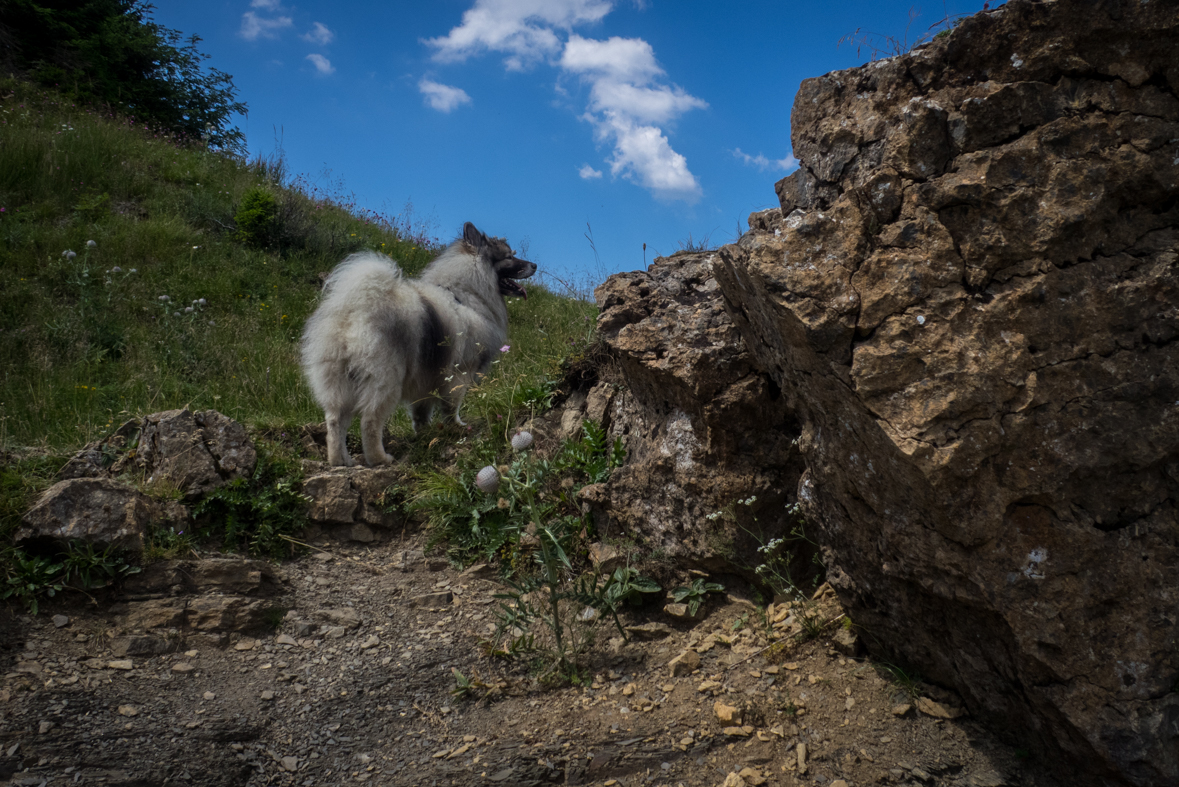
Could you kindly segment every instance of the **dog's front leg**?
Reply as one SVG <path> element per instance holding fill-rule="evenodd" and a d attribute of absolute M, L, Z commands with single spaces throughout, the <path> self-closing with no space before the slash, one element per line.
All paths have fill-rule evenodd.
<path fill-rule="evenodd" d="M 361 419 L 362 445 L 367 464 L 371 467 L 392 463 L 393 459 L 385 450 L 382 441 L 384 425 L 388 418 L 388 412 L 379 412 L 377 413 L 363 413 Z"/>

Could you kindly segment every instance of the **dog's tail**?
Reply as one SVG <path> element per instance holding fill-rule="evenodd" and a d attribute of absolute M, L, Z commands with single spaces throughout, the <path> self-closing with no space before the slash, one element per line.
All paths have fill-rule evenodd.
<path fill-rule="evenodd" d="M 362 289 L 367 291 L 378 290 L 397 285 L 403 278 L 401 270 L 388 256 L 372 252 L 359 252 L 348 256 L 331 272 L 325 282 L 323 296 L 329 298 L 335 295 L 346 297 L 350 294 Z"/>

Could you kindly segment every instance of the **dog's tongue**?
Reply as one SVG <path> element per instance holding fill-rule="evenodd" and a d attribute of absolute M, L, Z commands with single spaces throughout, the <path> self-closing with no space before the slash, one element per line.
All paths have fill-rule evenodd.
<path fill-rule="evenodd" d="M 520 289 L 521 293 L 521 297 L 525 300 L 527 300 L 527 295 L 526 288 L 522 285 L 518 285 Z"/>

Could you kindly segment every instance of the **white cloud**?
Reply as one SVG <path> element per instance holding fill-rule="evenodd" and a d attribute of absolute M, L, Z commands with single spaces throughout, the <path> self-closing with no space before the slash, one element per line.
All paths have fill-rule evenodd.
<path fill-rule="evenodd" d="M 315 22 L 312 29 L 301 37 L 305 40 L 321 46 L 325 46 L 333 41 L 335 36 L 332 31 L 320 22 Z"/>
<path fill-rule="evenodd" d="M 280 10 L 280 0 L 252 0 L 249 7 L 257 8 L 269 11 L 276 11 Z"/>
<path fill-rule="evenodd" d="M 585 118 L 593 127 L 596 140 L 614 147 L 608 160 L 612 176 L 630 178 L 660 198 L 696 201 L 703 193 L 684 156 L 672 149 L 664 127 L 692 109 L 708 108 L 708 103 L 665 81 L 665 70 L 658 64 L 651 44 L 640 38 L 611 37 L 600 41 L 571 33 L 574 26 L 597 23 L 611 11 L 616 0 L 478 0 L 463 14 L 462 22 L 445 36 L 426 40 L 438 62 L 460 62 L 483 52 L 504 53 L 507 70 L 521 70 L 545 60 L 590 86 Z M 466 93 L 424 79 L 418 84 L 431 106 L 445 112 L 470 99 Z M 602 173 L 587 164 L 578 170 L 581 178 L 600 178 Z M 564 89 L 558 84 L 556 91 L 564 96 Z M 454 98 L 444 91 L 457 91 Z"/>
<path fill-rule="evenodd" d="M 747 165 L 753 166 L 762 171 L 771 169 L 778 170 L 791 170 L 797 168 L 799 164 L 798 160 L 791 154 L 787 154 L 784 158 L 776 160 L 771 160 L 761 154 L 753 156 L 743 152 L 739 147 L 732 151 L 734 156 L 742 161 Z"/>
<path fill-rule="evenodd" d="M 665 73 L 656 61 L 652 47 L 644 40 L 613 37 L 603 41 L 571 35 L 558 65 L 586 81 L 591 85 L 589 103 L 585 117 L 593 126 L 599 141 L 612 143 L 615 151 L 609 160 L 612 175 L 634 180 L 660 198 L 694 201 L 701 195 L 701 187 L 689 169 L 685 157 L 675 151 L 661 128 L 689 110 L 707 108 L 708 103 L 675 86 L 657 82 Z"/>
<path fill-rule="evenodd" d="M 436 82 L 427 78 L 423 78 L 418 85 L 420 91 L 426 98 L 426 103 L 434 109 L 444 113 L 449 113 L 459 106 L 471 102 L 470 96 L 462 89 Z"/>
<path fill-rule="evenodd" d="M 270 19 L 260 17 L 251 10 L 243 14 L 242 24 L 240 35 L 248 41 L 253 41 L 259 38 L 278 38 L 279 31 L 293 26 L 293 20 L 289 17 L 282 16 Z"/>
<path fill-rule="evenodd" d="M 323 75 L 329 75 L 335 72 L 335 69 L 327 58 L 320 54 L 315 53 L 307 55 L 305 59 L 311 62 L 319 73 Z"/>
<path fill-rule="evenodd" d="M 554 56 L 561 50 L 562 42 L 553 29 L 569 30 L 575 25 L 597 22 L 610 12 L 614 0 L 476 0 L 475 5 L 463 14 L 462 23 L 443 37 L 429 39 L 424 42 L 436 49 L 434 59 L 441 62 L 460 62 L 483 51 L 506 52 L 505 65 L 510 70 L 522 70 L 548 56 Z"/>

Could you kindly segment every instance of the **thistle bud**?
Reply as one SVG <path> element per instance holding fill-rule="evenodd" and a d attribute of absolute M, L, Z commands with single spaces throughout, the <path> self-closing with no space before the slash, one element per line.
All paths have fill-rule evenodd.
<path fill-rule="evenodd" d="M 92 248 L 90 249 L 96 248 L 97 244 L 94 240 L 87 240 L 86 244 L 88 248 Z"/>
<path fill-rule="evenodd" d="M 476 476 L 475 483 L 480 490 L 487 494 L 493 494 L 498 490 L 500 479 L 499 471 L 493 466 L 488 465 L 481 469 Z"/>
<path fill-rule="evenodd" d="M 512 449 L 518 452 L 526 449 L 532 445 L 533 441 L 533 436 L 527 431 L 521 431 L 512 437 L 511 442 Z"/>

